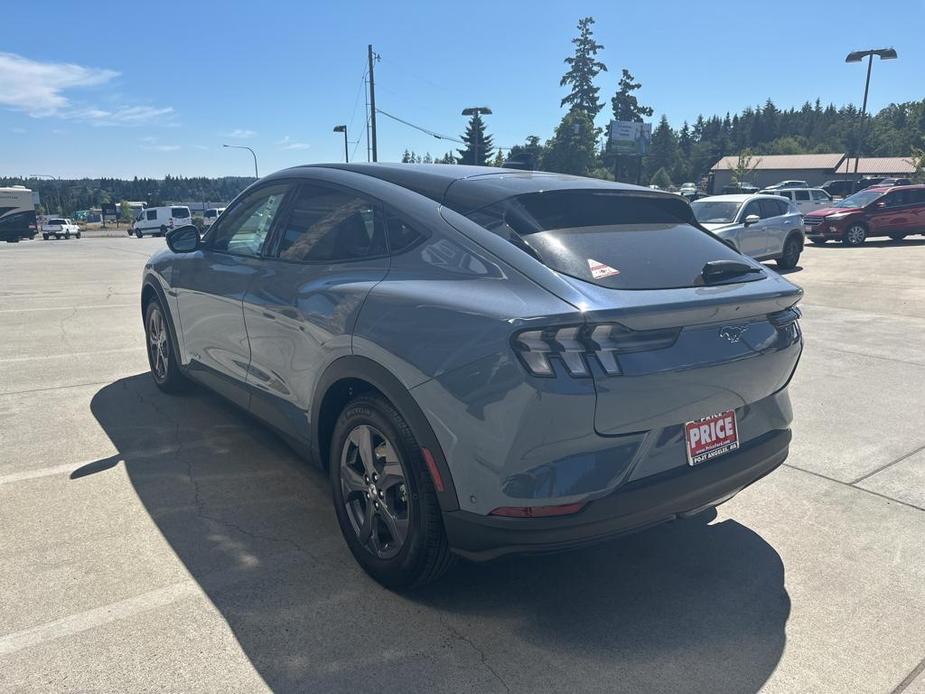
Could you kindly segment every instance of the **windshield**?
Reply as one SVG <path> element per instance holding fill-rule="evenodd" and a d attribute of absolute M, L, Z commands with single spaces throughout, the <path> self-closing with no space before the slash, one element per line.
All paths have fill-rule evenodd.
<path fill-rule="evenodd" d="M 858 208 L 863 207 L 871 203 L 883 195 L 885 191 L 873 190 L 864 190 L 847 197 L 840 201 L 833 203 L 832 207 L 845 208 Z"/>
<path fill-rule="evenodd" d="M 693 226 L 686 203 L 680 198 L 649 197 L 644 195 L 573 189 L 532 193 L 515 196 L 467 214 L 470 219 L 502 237 L 555 271 L 602 286 L 615 289 L 663 289 L 703 285 L 702 271 L 707 262 L 717 260 L 741 260 L 742 256 L 711 235 Z M 760 276 L 737 277 L 735 281 L 752 281 Z"/>
<path fill-rule="evenodd" d="M 724 201 L 697 200 L 691 204 L 696 219 L 703 224 L 715 224 L 732 223 L 735 219 L 741 204 L 740 202 Z"/>

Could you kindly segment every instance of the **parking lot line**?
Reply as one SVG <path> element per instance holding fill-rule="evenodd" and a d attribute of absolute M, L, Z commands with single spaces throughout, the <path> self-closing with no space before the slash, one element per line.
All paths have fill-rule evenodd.
<path fill-rule="evenodd" d="M 134 352 L 144 349 L 143 345 L 137 345 L 132 347 L 103 350 L 95 350 L 91 352 L 70 352 L 66 354 L 41 355 L 22 357 L 0 358 L 0 363 L 26 362 L 31 361 L 61 359 L 71 359 L 75 357 Z"/>
<path fill-rule="evenodd" d="M 28 308 L 12 308 L 0 309 L 0 313 L 16 313 L 29 312 L 50 311 L 73 310 L 82 310 L 106 308 L 116 308 L 137 307 L 138 303 L 125 303 L 123 304 L 98 304 L 71 306 L 36 307 Z"/>

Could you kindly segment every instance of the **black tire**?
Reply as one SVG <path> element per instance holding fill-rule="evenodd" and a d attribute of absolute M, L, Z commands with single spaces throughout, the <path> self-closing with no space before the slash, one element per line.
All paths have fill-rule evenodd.
<path fill-rule="evenodd" d="M 845 231 L 843 237 L 843 243 L 847 246 L 860 246 L 865 242 L 867 233 L 866 227 L 860 223 L 852 223 Z"/>
<path fill-rule="evenodd" d="M 892 241 L 896 242 L 900 242 L 904 240 L 905 236 L 905 234 L 890 234 L 889 237 Z"/>
<path fill-rule="evenodd" d="M 162 225 L 160 228 L 160 233 L 158 234 L 162 237 L 165 236 L 168 230 L 166 226 Z"/>
<path fill-rule="evenodd" d="M 81 232 L 79 231 L 75 233 L 75 237 L 76 239 L 80 239 L 81 237 Z"/>
<path fill-rule="evenodd" d="M 388 588 L 398 590 L 418 587 L 436 580 L 450 568 L 456 558 L 449 549 L 437 497 L 418 444 L 406 422 L 392 405 L 380 394 L 359 395 L 349 402 L 338 418 L 332 437 L 329 468 L 335 512 L 345 541 L 359 564 L 373 578 Z M 379 445 L 369 445 L 368 450 L 394 452 L 397 460 L 387 462 L 389 453 L 374 456 L 383 466 L 380 480 L 386 478 L 385 465 L 399 464 L 403 477 L 400 483 L 380 490 L 379 498 L 384 499 L 382 509 L 394 518 L 405 512 L 406 534 L 402 542 L 390 545 L 392 537 L 379 511 L 373 511 L 371 501 L 377 499 L 355 486 L 352 492 L 348 490 L 351 465 L 367 469 L 352 438 L 364 430 L 372 432 Z M 363 529 L 355 527 L 358 512 L 367 517 L 362 528 L 372 527 L 368 541 L 361 540 Z M 378 527 L 385 531 L 384 554 L 391 547 L 395 555 L 382 557 L 371 546 L 383 544 Z M 405 496 L 389 497 L 390 489 L 393 494 L 403 492 Z M 390 498 L 398 504 L 398 509 L 389 502 Z M 373 476 L 373 491 L 378 483 Z"/>
<path fill-rule="evenodd" d="M 70 239 L 71 235 L 69 230 L 64 232 L 64 237 L 67 241 L 68 240 Z"/>
<path fill-rule="evenodd" d="M 159 300 L 155 298 L 148 302 L 145 308 L 144 316 L 145 342 L 151 374 L 158 388 L 167 393 L 175 394 L 185 391 L 190 384 L 180 369 L 175 347 L 176 343 L 170 321 Z M 160 325 L 156 337 L 152 334 L 158 321 L 158 316 Z"/>
<path fill-rule="evenodd" d="M 142 232 L 140 230 L 136 230 L 135 234 L 136 238 L 141 239 L 143 236 Z"/>
<path fill-rule="evenodd" d="M 776 260 L 777 267 L 783 269 L 792 269 L 796 267 L 802 251 L 802 245 L 797 235 L 792 235 L 786 239 L 782 252 L 782 256 Z"/>
<path fill-rule="evenodd" d="M 49 234 L 45 233 L 42 234 L 44 240 L 49 240 Z"/>
<path fill-rule="evenodd" d="M 816 245 L 824 245 L 827 243 L 828 239 L 824 239 L 814 238 L 815 239 L 811 239 L 811 242 Z"/>

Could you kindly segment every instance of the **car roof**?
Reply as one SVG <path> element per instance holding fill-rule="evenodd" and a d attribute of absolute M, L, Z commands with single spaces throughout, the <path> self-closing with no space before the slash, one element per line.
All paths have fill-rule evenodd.
<path fill-rule="evenodd" d="M 422 195 L 459 212 L 465 213 L 517 195 L 554 190 L 577 189 L 592 189 L 629 191 L 648 196 L 677 199 L 674 193 L 653 190 L 644 187 L 598 179 L 548 172 L 465 165 L 393 163 L 335 163 L 305 165 L 278 172 L 270 177 L 308 176 L 318 168 L 337 169 L 371 177 L 394 184 Z"/>
<path fill-rule="evenodd" d="M 711 201 L 718 202 L 736 202 L 740 203 L 754 199 L 775 199 L 779 200 L 780 196 L 769 194 L 724 194 L 722 195 L 710 196 L 699 199 L 693 202 Z"/>
<path fill-rule="evenodd" d="M 903 185 L 881 184 L 875 184 L 862 190 L 877 190 L 882 189 L 886 191 L 912 189 L 914 190 L 925 189 L 925 184 L 907 184 Z"/>

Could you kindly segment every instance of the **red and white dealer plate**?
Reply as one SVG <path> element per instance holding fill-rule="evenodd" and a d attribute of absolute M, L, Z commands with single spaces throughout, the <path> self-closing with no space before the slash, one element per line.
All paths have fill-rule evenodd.
<path fill-rule="evenodd" d="M 730 410 L 684 424 L 685 426 L 685 437 L 688 461 L 690 465 L 696 465 L 707 461 L 735 450 L 739 447 L 735 410 Z"/>

